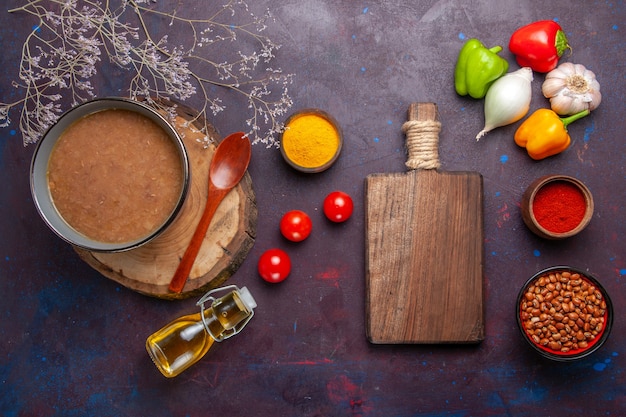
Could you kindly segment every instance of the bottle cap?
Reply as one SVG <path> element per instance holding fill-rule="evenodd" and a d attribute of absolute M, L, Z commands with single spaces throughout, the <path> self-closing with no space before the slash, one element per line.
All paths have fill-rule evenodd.
<path fill-rule="evenodd" d="M 253 309 L 257 307 L 257 304 L 255 300 L 250 292 L 247 288 L 248 287 L 243 287 L 239 290 L 239 294 L 242 301 L 246 306 L 248 310 L 253 311 Z"/>

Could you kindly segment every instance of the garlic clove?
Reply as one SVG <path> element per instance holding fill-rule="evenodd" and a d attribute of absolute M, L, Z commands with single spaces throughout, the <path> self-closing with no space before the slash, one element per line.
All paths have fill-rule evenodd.
<path fill-rule="evenodd" d="M 570 75 L 577 74 L 581 74 L 587 69 L 581 64 L 577 64 L 569 63 L 572 69 Z"/>
<path fill-rule="evenodd" d="M 575 64 L 570 62 L 566 62 L 561 65 L 560 66 L 562 71 L 566 73 L 568 75 L 574 74 L 576 69 L 576 65 L 578 65 L 579 64 Z"/>
<path fill-rule="evenodd" d="M 559 94 L 550 98 L 551 109 L 555 112 L 560 115 L 567 115 L 571 113 L 576 113 L 588 108 L 588 104 L 568 94 Z"/>
<path fill-rule="evenodd" d="M 565 64 L 562 64 L 546 75 L 546 79 L 552 78 L 561 79 L 566 79 L 566 78 L 574 73 L 574 68 L 567 63 L 563 63 Z"/>
<path fill-rule="evenodd" d="M 545 98 L 550 98 L 560 93 L 565 87 L 564 78 L 550 77 L 552 78 L 546 78 L 542 86 L 542 92 Z"/>

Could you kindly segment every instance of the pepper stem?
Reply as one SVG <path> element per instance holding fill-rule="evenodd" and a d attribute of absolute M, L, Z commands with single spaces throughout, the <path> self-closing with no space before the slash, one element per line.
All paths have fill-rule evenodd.
<path fill-rule="evenodd" d="M 567 36 L 565 34 L 562 30 L 558 30 L 556 34 L 555 41 L 555 47 L 558 57 L 562 56 L 566 49 L 569 49 L 571 52 L 571 47 L 568 42 Z"/>
<path fill-rule="evenodd" d="M 585 110 L 565 118 L 560 118 L 563 124 L 565 129 L 567 130 L 567 126 L 571 123 L 586 116 L 590 113 L 589 109 L 585 109 Z"/>
<path fill-rule="evenodd" d="M 490 51 L 497 54 L 498 53 L 503 49 L 502 47 L 498 45 L 499 46 L 495 46 L 489 49 L 489 51 Z"/>

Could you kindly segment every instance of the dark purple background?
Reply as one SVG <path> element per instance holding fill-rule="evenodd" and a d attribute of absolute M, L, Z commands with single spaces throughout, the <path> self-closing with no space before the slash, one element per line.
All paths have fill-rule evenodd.
<path fill-rule="evenodd" d="M 384 2 L 267 0 L 253 3 L 256 11 L 269 6 L 277 18 L 266 33 L 281 45 L 276 64 L 296 76 L 290 89 L 296 109 L 316 106 L 333 114 L 343 128 L 346 143 L 340 159 L 328 172 L 303 176 L 286 166 L 277 150 L 255 145 L 250 169 L 259 208 L 257 241 L 244 264 L 228 282 L 249 288 L 259 304 L 254 318 L 241 334 L 214 347 L 203 360 L 172 381 L 160 376 L 144 349 L 145 338 L 173 318 L 196 311 L 195 299 L 172 302 L 145 297 L 108 280 L 83 263 L 71 249 L 51 233 L 37 215 L 29 191 L 29 165 L 34 146 L 23 147 L 17 123 L 0 130 L 0 168 L 4 182 L 0 196 L 1 269 L 0 275 L 0 414 L 4 416 L 442 416 L 626 416 L 626 325 L 623 314 L 626 297 L 625 211 L 624 80 L 626 10 L 622 1 L 427 1 L 397 0 Z M 401 126 L 412 101 L 436 101 L 443 124 L 439 145 L 443 170 L 479 171 L 484 177 L 486 340 L 477 346 L 374 346 L 365 340 L 365 300 L 363 180 L 370 173 L 403 171 L 405 158 Z M 561 155 L 536 163 L 512 142 L 517 124 L 495 130 L 478 143 L 473 139 L 482 126 L 482 102 L 456 96 L 452 76 L 456 56 L 466 38 L 475 37 L 490 45 L 507 44 L 510 34 L 521 25 L 540 19 L 557 19 L 565 29 L 574 52 L 563 59 L 585 65 L 596 73 L 604 92 L 602 106 L 590 116 L 569 126 L 573 145 Z M 586 359 L 569 364 L 546 362 L 524 344 L 515 325 L 514 304 L 519 288 L 533 272 L 555 264 L 569 264 L 591 271 L 610 291 L 616 314 L 613 331 L 605 347 Z M 566 241 L 552 242 L 535 237 L 523 224 L 519 210 L 521 194 L 533 179 L 551 172 L 572 175 L 586 183 L 595 198 L 595 214 L 586 231 Z M 21 45 L 36 21 L 24 14 L 7 14 L 5 10 L 22 2 L 9 0 L 0 7 L 0 96 L 3 102 L 19 98 L 10 81 L 16 79 Z M 267 285 L 257 276 L 256 263 L 262 251 L 272 247 L 285 248 L 293 258 L 292 275 L 280 285 Z M 308 211 L 314 222 L 313 234 L 303 243 L 292 244 L 280 237 L 278 225 L 283 212 L 293 209 Z M 355 202 L 354 217 L 344 224 L 330 224 L 322 215 L 323 196 L 337 188 L 352 194 Z M 98 74 L 99 95 L 124 95 L 117 71 Z M 242 129 L 245 113 L 234 110 L 212 122 L 222 134 Z M 534 74 L 532 110 L 549 105 L 539 91 L 544 75 Z M 200 0 L 166 1 L 182 13 L 203 7 Z M 511 70 L 519 68 L 505 47 Z"/>

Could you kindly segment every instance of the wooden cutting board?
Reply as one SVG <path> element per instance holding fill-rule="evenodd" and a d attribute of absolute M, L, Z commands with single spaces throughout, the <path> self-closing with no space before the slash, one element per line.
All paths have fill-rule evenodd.
<path fill-rule="evenodd" d="M 412 103 L 408 112 L 408 121 L 402 128 L 407 133 L 408 173 L 370 174 L 365 180 L 366 252 L 366 332 L 370 342 L 380 344 L 398 344 L 477 343 L 484 339 L 483 278 L 483 179 L 478 172 L 442 172 L 438 170 L 438 137 L 440 125 L 436 104 L 430 103 Z"/>
<path fill-rule="evenodd" d="M 255 242 L 257 217 L 256 201 L 249 172 L 245 174 L 241 182 L 224 198 L 216 212 L 182 293 L 173 293 L 167 288 L 189 243 L 204 209 L 208 191 L 208 174 L 211 161 L 216 148 L 215 142 L 207 146 L 202 141 L 206 134 L 217 142 L 221 140 L 214 128 L 190 108 L 177 104 L 175 126 L 183 138 L 190 162 L 191 181 L 187 197 L 181 211 L 173 223 L 160 235 L 145 245 L 129 251 L 116 253 L 101 253 L 74 248 L 81 258 L 104 276 L 142 294 L 165 299 L 181 299 L 203 294 L 208 290 L 221 285 L 239 268 Z"/>

